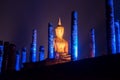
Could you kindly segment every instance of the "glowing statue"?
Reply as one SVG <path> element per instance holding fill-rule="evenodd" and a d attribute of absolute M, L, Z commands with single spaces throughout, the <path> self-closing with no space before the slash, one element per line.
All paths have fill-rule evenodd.
<path fill-rule="evenodd" d="M 58 25 L 55 30 L 56 36 L 56 38 L 54 38 L 54 47 L 57 59 L 59 57 L 63 57 L 67 55 L 68 55 L 68 42 L 64 39 L 63 38 L 64 31 L 64 27 L 62 26 L 60 18 L 59 17 Z"/>

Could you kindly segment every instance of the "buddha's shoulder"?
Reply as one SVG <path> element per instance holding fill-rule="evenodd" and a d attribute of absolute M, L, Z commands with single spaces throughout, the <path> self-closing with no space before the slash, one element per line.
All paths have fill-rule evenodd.
<path fill-rule="evenodd" d="M 68 41 L 64 39 L 62 40 L 66 43 L 68 43 Z"/>

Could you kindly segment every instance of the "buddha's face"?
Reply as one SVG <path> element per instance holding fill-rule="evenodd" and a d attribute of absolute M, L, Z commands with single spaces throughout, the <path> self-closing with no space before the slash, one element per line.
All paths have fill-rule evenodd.
<path fill-rule="evenodd" d="M 64 28 L 62 27 L 57 27 L 55 30 L 57 38 L 58 38 L 62 39 L 63 37 L 64 32 Z"/>

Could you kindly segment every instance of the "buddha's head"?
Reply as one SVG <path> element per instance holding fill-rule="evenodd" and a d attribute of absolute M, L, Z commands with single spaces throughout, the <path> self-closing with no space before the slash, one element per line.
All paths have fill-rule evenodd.
<path fill-rule="evenodd" d="M 62 26 L 60 18 L 59 17 L 58 25 L 55 30 L 56 36 L 58 38 L 62 39 L 63 37 L 64 31 L 64 27 Z"/>

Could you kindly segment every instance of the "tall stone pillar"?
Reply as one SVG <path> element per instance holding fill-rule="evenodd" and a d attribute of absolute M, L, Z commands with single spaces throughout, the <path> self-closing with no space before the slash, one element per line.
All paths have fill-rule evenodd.
<path fill-rule="evenodd" d="M 15 62 L 16 58 L 15 60 L 16 49 L 16 45 L 14 44 L 9 44 L 9 42 L 4 42 L 4 51 L 3 58 L 2 67 L 2 71 L 3 73 L 10 72 L 14 71 L 15 69 Z"/>
<path fill-rule="evenodd" d="M 9 48 L 8 61 L 8 71 L 13 72 L 11 71 L 15 71 L 15 67 L 16 57 L 16 45 L 15 44 L 11 44 L 10 43 Z"/>
<path fill-rule="evenodd" d="M 36 62 L 37 60 L 37 30 L 35 29 L 33 30 L 32 39 L 31 47 L 30 54 L 30 61 L 32 62 Z"/>
<path fill-rule="evenodd" d="M 71 32 L 71 56 L 73 57 L 71 57 L 73 61 L 77 60 L 78 58 L 78 13 L 75 11 L 73 11 L 72 14 L 72 19 Z"/>
<path fill-rule="evenodd" d="M 26 48 L 23 48 L 22 51 L 22 63 L 26 63 L 27 61 L 27 53 Z"/>
<path fill-rule="evenodd" d="M 95 52 L 96 48 L 95 39 L 95 29 L 93 27 L 90 32 L 91 39 L 90 37 L 91 41 L 90 46 L 90 57 L 95 57 L 96 50 Z"/>
<path fill-rule="evenodd" d="M 0 75 L 2 71 L 2 67 L 3 55 L 3 49 L 4 45 L 3 47 L 3 41 L 0 41 Z"/>
<path fill-rule="evenodd" d="M 116 54 L 116 42 L 115 33 L 114 20 L 114 11 L 113 0 L 106 0 L 106 22 L 107 30 L 106 28 L 107 32 L 107 46 L 108 54 Z"/>
<path fill-rule="evenodd" d="M 4 42 L 4 51 L 2 64 L 2 73 L 6 73 L 8 70 L 8 55 L 10 50 L 9 49 L 9 44 L 10 46 L 9 42 Z"/>
<path fill-rule="evenodd" d="M 43 61 L 45 58 L 44 46 L 40 46 L 39 51 L 39 61 Z"/>
<path fill-rule="evenodd" d="M 117 21 L 116 23 L 115 21 L 115 26 L 116 38 L 116 53 L 120 53 L 120 28 L 119 21 Z"/>
<path fill-rule="evenodd" d="M 54 29 L 52 23 L 49 23 L 48 26 L 48 58 L 51 59 L 55 58 L 54 50 L 54 46 L 53 42 L 54 38 Z"/>
<path fill-rule="evenodd" d="M 16 54 L 16 58 L 15 62 L 16 60 L 15 65 L 15 70 L 18 71 L 20 70 L 21 66 L 20 53 L 20 51 L 17 51 Z"/>
<path fill-rule="evenodd" d="M 27 62 L 27 52 L 25 47 L 23 48 L 22 48 L 21 61 L 21 66 L 23 69 L 24 65 L 23 64 Z"/>

